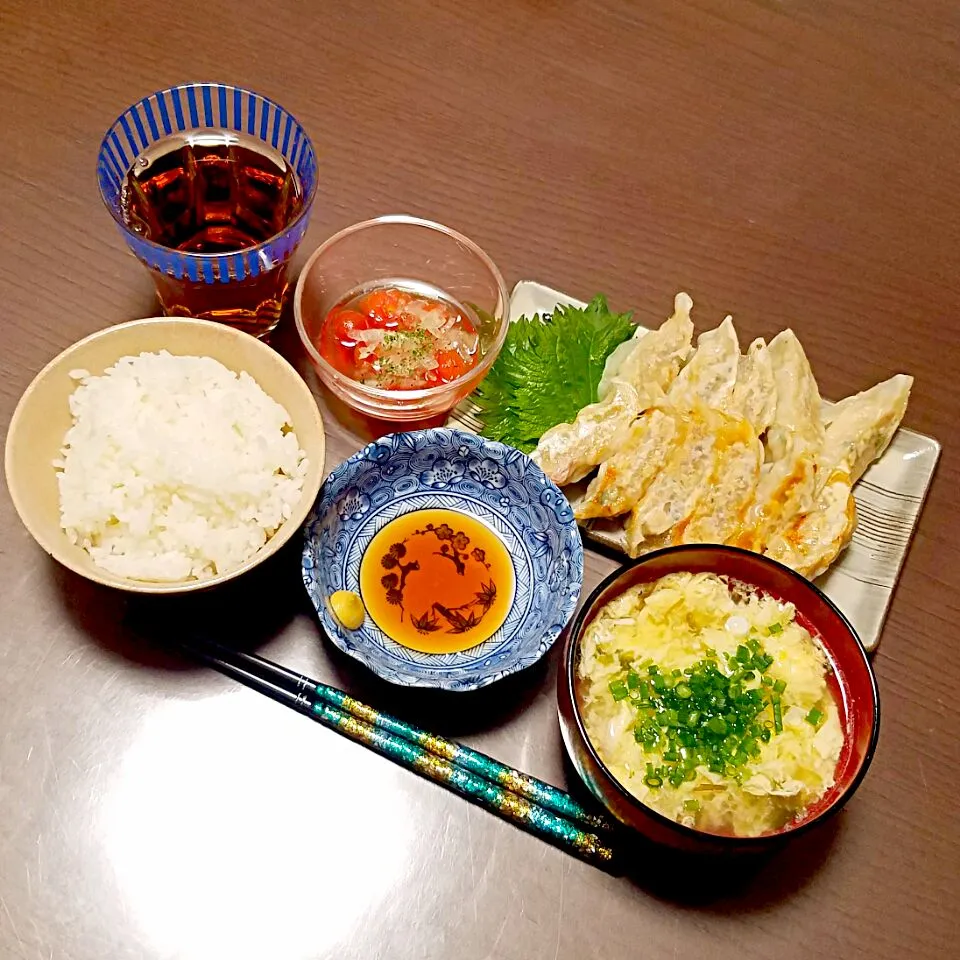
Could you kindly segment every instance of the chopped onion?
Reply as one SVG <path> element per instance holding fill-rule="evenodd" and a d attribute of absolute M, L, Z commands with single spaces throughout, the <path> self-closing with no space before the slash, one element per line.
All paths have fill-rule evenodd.
<path fill-rule="evenodd" d="M 415 318 L 425 330 L 435 336 L 446 326 L 447 319 L 444 311 L 437 307 L 425 305 L 422 301 L 413 301 L 405 308 L 405 312 Z"/>

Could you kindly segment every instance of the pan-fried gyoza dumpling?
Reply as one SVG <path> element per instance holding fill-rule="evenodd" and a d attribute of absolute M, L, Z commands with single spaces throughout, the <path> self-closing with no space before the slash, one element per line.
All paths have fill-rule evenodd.
<path fill-rule="evenodd" d="M 856 522 L 856 512 L 849 474 L 839 469 L 832 474 L 817 496 L 813 509 L 794 518 L 783 528 L 772 534 L 763 553 L 785 564 L 811 580 L 823 573 L 849 542 Z"/>
<path fill-rule="evenodd" d="M 634 556 L 647 549 L 643 541 L 665 536 L 677 525 L 686 521 L 705 492 L 715 465 L 716 432 L 725 419 L 720 411 L 732 395 L 740 359 L 739 344 L 731 318 L 727 317 L 717 328 L 706 332 L 699 337 L 696 351 L 676 379 L 667 394 L 664 409 L 672 412 L 678 422 L 675 441 L 670 448 L 670 453 L 632 508 L 626 524 L 628 552 Z M 617 505 L 621 506 L 629 500 L 625 497 Z"/>
<path fill-rule="evenodd" d="M 736 382 L 740 355 L 738 339 L 731 319 L 729 315 L 719 326 L 702 334 L 698 339 L 696 351 L 677 377 L 668 394 L 668 403 L 678 407 L 694 407 L 700 405 L 717 410 L 723 410 L 730 399 Z"/>
<path fill-rule="evenodd" d="M 678 428 L 677 438 L 666 461 L 648 486 L 643 496 L 629 514 L 626 524 L 627 551 L 632 556 L 637 556 L 645 550 L 644 540 L 664 534 L 691 514 L 702 496 L 714 470 L 716 455 L 715 411 L 700 409 L 677 415 Z"/>
<path fill-rule="evenodd" d="M 752 500 L 759 476 L 763 453 L 761 441 L 754 435 L 754 427 L 745 420 L 727 418 L 717 414 L 722 424 L 713 428 L 715 442 L 713 471 L 704 483 L 689 515 L 661 534 L 646 537 L 636 547 L 637 555 L 672 545 L 696 543 L 724 543 L 741 528 L 745 511 Z"/>
<path fill-rule="evenodd" d="M 823 446 L 824 430 L 821 418 L 819 392 L 801 345 L 792 331 L 786 330 L 777 335 L 768 346 L 775 376 L 777 396 L 773 419 L 767 431 L 766 456 L 753 502 L 746 511 L 742 528 L 729 542 L 760 552 L 775 532 L 784 528 L 797 516 L 813 508 L 817 479 L 817 459 Z"/>
<path fill-rule="evenodd" d="M 744 419 L 727 418 L 715 431 L 716 442 L 714 468 L 702 495 L 687 520 L 679 523 L 672 541 L 676 543 L 724 543 L 740 529 L 758 484 L 763 456 L 763 449 L 754 424 Z"/>
<path fill-rule="evenodd" d="M 689 353 L 693 327 L 690 317 L 692 301 L 686 293 L 676 295 L 673 315 L 656 330 L 645 333 L 618 347 L 608 359 L 598 392 L 601 399 L 580 411 L 572 424 L 560 424 L 545 432 L 532 456 L 550 478 L 561 486 L 581 479 L 620 449 L 636 417 L 655 403 L 661 402 Z"/>
<path fill-rule="evenodd" d="M 900 374 L 876 385 L 870 389 L 849 397 L 835 404 L 827 415 L 827 427 L 822 459 L 828 465 L 846 470 L 854 484 L 859 479 L 869 464 L 880 457 L 890 442 L 904 415 L 913 381 L 912 377 Z"/>
<path fill-rule="evenodd" d="M 742 527 L 728 542 L 760 553 L 775 531 L 783 528 L 795 517 L 811 509 L 814 502 L 817 475 L 815 451 L 809 448 L 792 448 L 790 455 L 763 465 L 753 499 L 745 512 Z"/>
<path fill-rule="evenodd" d="M 913 378 L 898 375 L 866 391 L 841 401 L 830 410 L 823 449 L 818 459 L 818 488 L 813 508 L 802 514 L 771 536 L 764 552 L 812 579 L 823 573 L 848 543 L 853 533 L 856 517 L 852 486 L 862 475 L 868 465 L 883 453 L 900 423 L 907 405 Z"/>
<path fill-rule="evenodd" d="M 544 433 L 531 457 L 555 483 L 561 486 L 583 478 L 598 464 L 607 459 L 620 448 L 640 410 L 637 392 L 631 385 L 623 381 L 616 381 L 612 389 L 602 401 L 587 406 L 580 410 L 573 423 L 558 424 Z"/>
<path fill-rule="evenodd" d="M 768 460 L 778 460 L 788 454 L 791 447 L 801 446 L 819 451 L 824 442 L 824 429 L 820 412 L 821 402 L 817 385 L 802 346 L 792 330 L 786 329 L 779 334 L 769 343 L 768 350 L 774 373 L 776 389 L 776 402 L 774 416 L 768 430 L 767 442 Z"/>
<path fill-rule="evenodd" d="M 583 498 L 575 507 L 575 514 L 578 519 L 618 516 L 630 510 L 644 494 L 649 484 L 666 459 L 668 453 L 678 436 L 677 422 L 672 414 L 653 407 L 636 420 L 624 440 L 621 449 L 601 465 L 597 475 L 591 481 Z"/>
<path fill-rule="evenodd" d="M 627 549 L 634 557 L 648 548 L 643 541 L 664 537 L 677 525 L 687 520 L 704 493 L 715 468 L 717 438 L 716 431 L 725 418 L 719 412 L 732 396 L 740 358 L 739 345 L 731 317 L 727 317 L 717 328 L 704 333 L 698 338 L 697 349 L 668 391 L 665 409 L 673 409 L 678 420 L 676 440 L 666 460 L 632 509 L 626 523 Z"/>
<path fill-rule="evenodd" d="M 641 409 L 646 409 L 661 399 L 676 377 L 682 365 L 689 356 L 693 329 L 690 313 L 693 305 L 692 299 L 685 293 L 676 294 L 673 314 L 658 329 L 647 332 L 638 329 L 634 337 L 617 347 L 608 358 L 598 388 L 598 395 L 602 400 L 613 388 L 613 382 L 618 379 L 629 383 L 637 390 Z"/>
<path fill-rule="evenodd" d="M 722 404 L 726 416 L 715 417 L 715 456 L 713 472 L 691 514 L 679 522 L 674 530 L 666 535 L 672 543 L 725 542 L 739 530 L 756 491 L 763 459 L 763 448 L 759 438 L 773 419 L 776 407 L 776 389 L 772 363 L 765 342 L 761 339 L 754 341 L 744 356 L 740 355 L 729 317 L 713 334 L 715 339 L 709 346 L 711 375 L 690 376 L 702 401 Z M 730 387 L 731 371 L 735 376 Z"/>
<path fill-rule="evenodd" d="M 738 340 L 729 316 L 720 326 L 700 336 L 696 352 L 674 381 L 656 416 L 650 412 L 635 423 L 618 453 L 603 465 L 575 510 L 578 518 L 618 516 L 645 502 L 648 495 L 652 497 L 640 514 L 644 519 L 634 519 L 631 526 L 635 539 L 666 533 L 668 527 L 659 530 L 661 506 L 667 506 L 671 526 L 685 520 L 699 493 L 692 485 L 705 483 L 708 476 L 695 473 L 671 479 L 670 472 L 686 470 L 687 460 L 680 454 L 672 459 L 667 456 L 676 445 L 688 442 L 691 422 L 702 421 L 703 414 L 717 410 L 733 393 L 740 358 Z M 663 499 L 671 491 L 683 490 L 683 495 L 667 504 Z M 710 424 L 719 423 L 723 418 L 710 417 Z M 654 482 L 654 474 L 659 470 L 662 474 Z M 678 422 L 671 426 L 668 422 L 672 417 Z M 696 411 L 688 416 L 684 411 Z"/>
<path fill-rule="evenodd" d="M 769 350 L 764 340 L 758 337 L 749 347 L 747 353 L 739 358 L 736 380 L 726 411 L 732 415 L 746 420 L 753 426 L 756 437 L 762 435 L 772 422 L 776 411 L 777 394 L 775 376 Z"/>

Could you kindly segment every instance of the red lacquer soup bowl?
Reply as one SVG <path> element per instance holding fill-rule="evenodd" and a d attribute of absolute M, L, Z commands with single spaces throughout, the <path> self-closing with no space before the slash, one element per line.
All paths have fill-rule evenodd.
<path fill-rule="evenodd" d="M 776 561 L 736 547 L 690 544 L 654 552 L 608 576 L 585 602 L 567 639 L 560 671 L 558 694 L 561 729 L 568 755 L 588 788 L 619 821 L 653 841 L 697 852 L 741 852 L 765 850 L 786 838 L 803 833 L 841 808 L 859 786 L 873 757 L 879 730 L 879 697 L 875 678 L 865 651 L 854 629 L 829 599 L 809 581 Z M 708 833 L 676 822 L 647 806 L 625 789 L 608 769 L 588 739 L 580 709 L 577 672 L 581 641 L 588 626 L 606 604 L 634 585 L 652 582 L 675 572 L 714 573 L 752 586 L 771 597 L 794 604 L 797 620 L 823 648 L 832 670 L 827 682 L 836 702 L 845 736 L 832 787 L 797 818 L 775 832 L 755 837 L 739 837 Z"/>

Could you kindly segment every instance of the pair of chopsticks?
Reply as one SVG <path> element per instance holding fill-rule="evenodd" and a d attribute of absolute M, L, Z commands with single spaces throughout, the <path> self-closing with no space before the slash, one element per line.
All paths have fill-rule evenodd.
<path fill-rule="evenodd" d="M 230 677 L 294 709 L 386 757 L 582 859 L 602 866 L 612 863 L 613 851 L 597 834 L 612 832 L 613 825 L 605 817 L 588 811 L 568 793 L 514 769 L 482 753 L 430 733 L 362 703 L 342 691 L 316 681 L 256 655 L 233 650 L 204 639 L 177 640 L 182 650 Z"/>

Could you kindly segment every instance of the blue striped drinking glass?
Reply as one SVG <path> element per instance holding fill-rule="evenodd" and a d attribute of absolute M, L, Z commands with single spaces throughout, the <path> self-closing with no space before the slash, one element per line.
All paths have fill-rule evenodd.
<path fill-rule="evenodd" d="M 222 321 L 262 337 L 276 326 L 288 291 L 288 263 L 306 230 L 317 185 L 316 152 L 296 118 L 268 98 L 232 85 L 194 82 L 162 90 L 142 99 L 125 110 L 105 134 L 99 150 L 97 172 L 101 194 L 131 251 L 151 271 L 164 313 Z"/>

